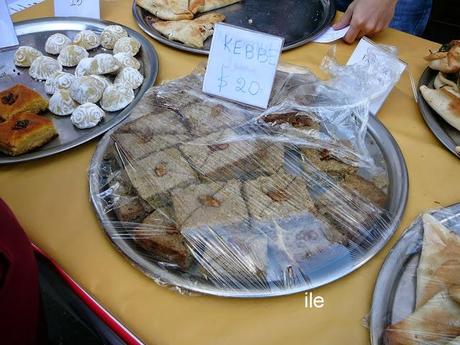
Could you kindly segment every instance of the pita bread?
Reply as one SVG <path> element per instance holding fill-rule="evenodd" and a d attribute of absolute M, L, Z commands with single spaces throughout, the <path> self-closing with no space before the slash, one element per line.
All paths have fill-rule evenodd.
<path fill-rule="evenodd" d="M 227 6 L 242 1 L 240 0 L 191 0 L 190 10 L 194 13 L 198 13 L 197 12 L 202 13 Z"/>
<path fill-rule="evenodd" d="M 423 85 L 424 86 L 419 87 L 423 97 L 432 108 L 446 121 L 452 126 L 459 130 L 460 130 L 460 94 L 450 87 L 444 87 L 440 89 L 431 89 Z"/>
<path fill-rule="evenodd" d="M 450 43 L 451 47 L 448 52 L 443 51 L 432 53 L 425 57 L 425 60 L 429 62 L 429 67 L 435 70 L 440 71 L 444 73 L 455 73 L 460 71 L 460 45 L 459 41 L 453 41 Z"/>
<path fill-rule="evenodd" d="M 437 345 L 446 344 L 447 342 L 460 335 L 460 305 L 453 301 L 446 292 L 441 292 L 435 296 L 406 319 L 394 325 L 389 326 L 385 332 L 385 345 L 420 345 L 424 344 Z"/>
<path fill-rule="evenodd" d="M 190 12 L 188 8 L 188 0 L 136 0 L 137 5 L 146 10 L 155 16 L 162 19 L 167 20 L 179 20 L 192 19 L 194 14 Z"/>
<path fill-rule="evenodd" d="M 450 80 L 441 72 L 439 72 L 436 77 L 434 81 L 434 87 L 437 89 L 441 88 L 445 86 L 449 86 L 453 88 L 454 90 L 458 91 L 458 88 L 457 83 L 453 82 L 455 81 Z"/>
<path fill-rule="evenodd" d="M 454 286 L 449 289 L 449 293 L 452 299 L 456 301 L 456 302 L 460 304 L 460 286 Z"/>
<path fill-rule="evenodd" d="M 185 45 L 196 48 L 202 48 L 206 39 L 213 34 L 213 28 L 215 23 L 223 21 L 226 17 L 221 14 L 215 13 L 211 13 L 199 17 L 193 20 L 170 21 L 158 22 L 153 24 L 153 27 L 169 39 L 183 42 Z"/>
<path fill-rule="evenodd" d="M 460 337 L 458 337 L 456 338 L 447 344 L 445 345 L 460 345 Z"/>
<path fill-rule="evenodd" d="M 417 271 L 417 298 L 416 303 L 418 307 L 424 304 L 437 293 L 455 285 L 460 285 L 460 236 L 450 231 L 431 215 L 425 214 L 423 218 L 424 233 L 423 246 L 419 264 Z"/>

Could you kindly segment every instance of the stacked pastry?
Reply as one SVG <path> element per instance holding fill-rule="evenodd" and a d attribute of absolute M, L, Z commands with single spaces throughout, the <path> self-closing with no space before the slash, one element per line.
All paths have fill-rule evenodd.
<path fill-rule="evenodd" d="M 225 20 L 225 16 L 219 13 L 211 13 L 199 16 L 199 14 L 213 10 L 239 2 L 240 0 L 145 0 L 137 0 L 137 5 L 151 13 L 158 18 L 163 19 L 153 23 L 153 27 L 169 39 L 181 42 L 188 46 L 196 48 L 202 48 L 205 40 L 213 34 L 214 24 Z"/>
<path fill-rule="evenodd" d="M 460 70 L 460 41 L 457 40 L 441 47 L 438 52 L 429 54 L 425 59 L 429 62 L 429 67 L 434 70 L 439 72 L 434 82 L 435 89 L 431 89 L 424 85 L 420 87 L 420 91 L 427 102 L 443 119 L 456 129 L 460 131 L 460 80 L 459 76 Z"/>
<path fill-rule="evenodd" d="M 135 57 L 138 53 L 141 45 L 136 39 L 129 37 L 127 31 L 119 25 L 110 25 L 105 28 L 100 35 L 90 30 L 84 30 L 77 33 L 73 40 L 61 33 L 56 33 L 48 37 L 44 49 L 47 54 L 58 57 L 45 56 L 38 50 L 29 46 L 20 46 L 15 54 L 15 65 L 22 67 L 30 67 L 29 74 L 33 79 L 45 81 L 45 91 L 52 96 L 49 101 L 49 110 L 54 114 L 60 116 L 69 116 L 72 122 L 78 129 L 85 129 L 95 127 L 105 116 L 105 111 L 113 112 L 121 110 L 131 103 L 135 97 L 134 90 L 142 85 L 144 77 L 139 71 L 141 64 Z M 107 53 L 89 54 L 101 46 L 114 54 Z M 75 68 L 74 73 L 63 70 Z"/>
<path fill-rule="evenodd" d="M 452 232 L 432 216 L 427 214 L 423 216 L 424 237 L 422 251 L 417 271 L 416 308 L 413 314 L 396 324 L 389 326 L 386 330 L 385 337 L 387 345 L 420 345 L 424 344 L 441 345 L 449 345 L 458 344 L 460 339 L 460 236 Z"/>
<path fill-rule="evenodd" d="M 285 113 L 258 118 L 252 110 L 221 101 L 216 102 L 199 93 L 201 82 L 194 74 L 150 89 L 134 109 L 128 122 L 119 127 L 112 135 L 114 146 L 114 176 L 109 177 L 110 189 L 104 196 L 116 215 L 118 231 L 113 236 L 131 237 L 146 253 L 164 264 L 190 271 L 193 262 L 198 262 L 202 273 L 218 284 L 237 285 L 244 288 L 267 281 L 277 281 L 282 285 L 295 276 L 301 281 L 305 279 L 304 273 L 315 268 L 309 260 L 320 252 L 331 251 L 341 248 L 342 252 L 335 252 L 337 256 L 349 254 L 344 246 L 358 240 L 359 231 L 377 228 L 376 220 L 386 201 L 386 194 L 373 182 L 358 175 L 358 168 L 342 161 L 336 152 L 309 148 L 303 144 L 302 136 L 313 138 L 327 135 L 326 128 L 317 118 L 301 112 Z M 276 78 L 281 85 L 287 79 Z M 337 143 L 343 150 L 345 143 Z M 285 140 L 273 140 L 284 136 Z"/>
<path fill-rule="evenodd" d="M 55 137 L 57 133 L 52 121 L 40 115 L 48 106 L 48 101 L 35 91 L 20 84 L 18 84 L 8 89 L 0 92 L 0 151 L 8 155 L 15 156 L 25 153 L 42 146 L 47 143 Z"/>

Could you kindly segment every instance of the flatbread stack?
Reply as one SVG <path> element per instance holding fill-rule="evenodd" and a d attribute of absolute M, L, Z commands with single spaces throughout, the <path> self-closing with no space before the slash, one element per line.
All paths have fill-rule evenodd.
<path fill-rule="evenodd" d="M 137 5 L 146 10 L 161 20 L 154 23 L 153 27 L 169 39 L 181 42 L 188 46 L 196 48 L 203 48 L 205 40 L 213 34 L 214 24 L 225 20 L 225 16 L 219 13 L 213 13 L 195 17 L 196 15 L 230 5 L 242 1 L 240 0 L 137 0 Z"/>
<path fill-rule="evenodd" d="M 388 327 L 385 332 L 385 345 L 420 345 L 424 344 L 439 345 L 459 344 L 460 336 L 460 236 L 452 232 L 430 215 L 426 214 L 423 218 L 424 234 L 423 245 L 417 273 L 416 309 L 413 314 L 401 321 Z"/>
<path fill-rule="evenodd" d="M 460 80 L 459 76 L 460 72 L 460 41 L 458 40 L 441 47 L 439 51 L 428 55 L 425 59 L 429 64 L 430 68 L 439 72 L 434 81 L 434 90 L 424 85 L 420 87 L 421 94 L 428 104 L 447 122 L 456 129 L 460 131 Z"/>

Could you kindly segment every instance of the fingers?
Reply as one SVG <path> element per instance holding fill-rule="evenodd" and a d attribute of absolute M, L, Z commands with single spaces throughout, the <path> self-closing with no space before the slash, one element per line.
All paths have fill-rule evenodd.
<path fill-rule="evenodd" d="M 353 7 L 354 6 L 350 5 L 338 23 L 334 24 L 333 27 L 335 30 L 339 30 L 349 25 L 351 21 L 353 13 Z"/>
<path fill-rule="evenodd" d="M 343 39 L 346 43 L 351 44 L 358 38 L 360 38 L 365 35 L 360 33 L 362 32 L 361 31 L 360 28 L 353 25 L 350 25 L 350 27 L 348 31 Z"/>

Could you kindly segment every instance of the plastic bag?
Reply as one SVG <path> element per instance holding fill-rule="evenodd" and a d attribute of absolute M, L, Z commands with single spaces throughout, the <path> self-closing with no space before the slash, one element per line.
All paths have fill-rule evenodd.
<path fill-rule="evenodd" d="M 391 296 L 387 306 L 374 305 L 375 308 L 389 308 L 384 316 L 386 320 L 381 340 L 382 345 L 408 344 L 458 344 L 460 337 L 460 208 L 457 204 L 445 209 L 431 211 L 417 218 L 390 255 L 395 257 L 392 262 L 396 260 L 397 264 L 387 268 L 396 273 L 395 278 L 387 277 L 390 283 L 385 294 Z M 383 322 L 385 320 L 372 320 L 371 325 Z"/>
<path fill-rule="evenodd" d="M 366 139 L 368 111 L 367 101 L 349 103 L 348 97 L 335 88 L 324 84 L 308 71 L 297 69 L 293 74 L 291 65 L 290 70 L 278 71 L 268 110 L 264 111 L 208 96 L 201 92 L 202 73 L 195 73 L 150 89 L 133 111 L 129 119 L 110 134 L 110 147 L 103 160 L 90 167 L 91 178 L 100 181 L 100 188 L 91 197 L 102 205 L 107 219 L 105 226 L 113 240 L 129 242 L 130 251 L 138 252 L 168 274 L 153 274 L 154 280 L 187 294 L 180 286 L 184 279 L 199 292 L 204 285 L 229 295 L 257 291 L 264 295 L 268 293 L 281 294 L 292 287 L 305 288 L 324 278 L 325 272 L 341 265 L 354 266 L 356 258 L 379 240 L 390 236 L 388 217 L 386 187 L 388 180 L 385 169 L 375 163 L 367 148 Z"/>

